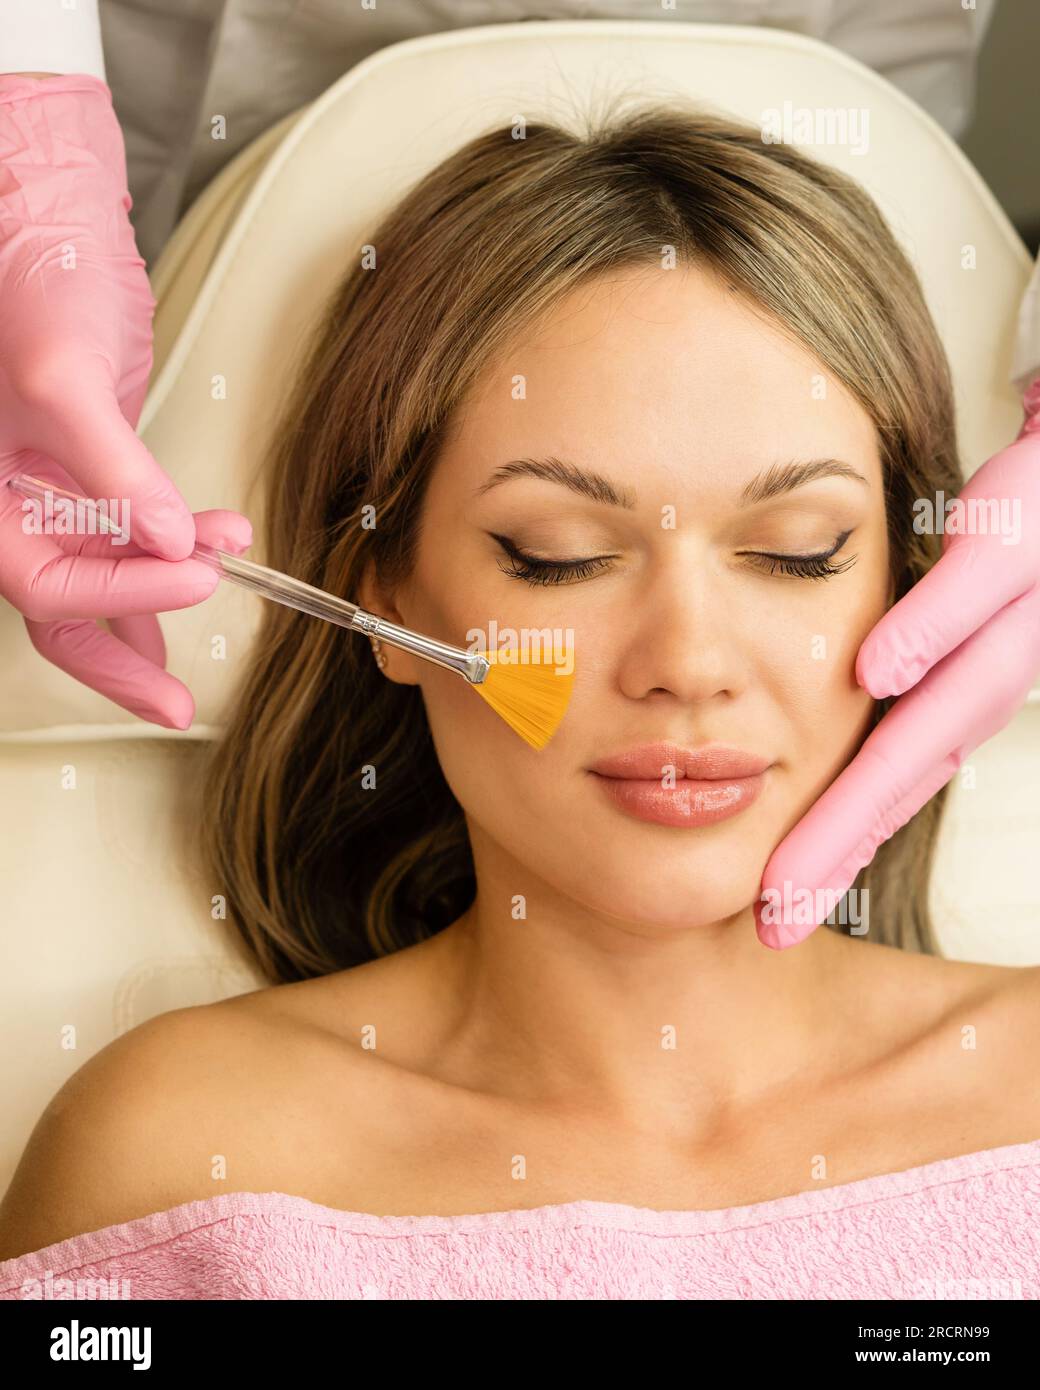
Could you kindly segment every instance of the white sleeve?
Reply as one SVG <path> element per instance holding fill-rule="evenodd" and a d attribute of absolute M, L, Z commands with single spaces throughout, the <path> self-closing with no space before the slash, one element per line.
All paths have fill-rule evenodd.
<path fill-rule="evenodd" d="M 0 0 L 0 72 L 87 73 L 106 81 L 97 0 L 79 0 L 70 8 L 59 0 Z"/>

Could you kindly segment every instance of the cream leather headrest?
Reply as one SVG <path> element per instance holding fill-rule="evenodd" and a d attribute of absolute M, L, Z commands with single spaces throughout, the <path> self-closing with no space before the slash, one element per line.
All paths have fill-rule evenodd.
<path fill-rule="evenodd" d="M 577 113 L 606 109 L 613 97 L 640 104 L 676 94 L 760 123 L 764 113 L 802 107 L 869 111 L 869 150 L 858 154 L 853 144 L 805 147 L 864 183 L 912 256 L 950 358 L 957 390 L 962 450 L 966 474 L 1017 433 L 1022 413 L 1008 379 L 1016 313 L 1031 268 L 1028 254 L 1001 209 L 960 151 L 932 119 L 872 71 L 821 43 L 775 30 L 661 22 L 581 21 L 486 26 L 413 40 L 379 52 L 357 65 L 312 105 L 246 151 L 207 190 L 169 245 L 157 269 L 159 367 L 145 408 L 140 433 L 194 510 L 225 506 L 246 512 L 260 530 L 260 491 L 250 489 L 294 358 L 325 299 L 385 211 L 422 175 L 473 136 L 521 116 L 570 124 Z M 0 738 L 172 736 L 133 717 L 50 666 L 30 647 L 20 615 L 4 604 L 0 613 Z M 195 736 L 213 734 L 255 628 L 261 600 L 224 583 L 204 605 L 163 616 L 169 669 L 187 683 L 197 700 Z M 226 638 L 227 659 L 213 659 L 213 638 Z M 961 268 L 964 247 L 973 246 L 976 269 Z"/>

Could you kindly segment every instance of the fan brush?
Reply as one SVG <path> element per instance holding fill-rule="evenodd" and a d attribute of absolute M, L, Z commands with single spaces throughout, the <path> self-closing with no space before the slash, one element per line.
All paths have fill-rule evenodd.
<path fill-rule="evenodd" d="M 484 654 L 457 647 L 378 617 L 354 604 L 283 573 L 198 542 L 191 555 L 215 569 L 222 577 L 267 599 L 387 643 L 460 674 L 507 725 L 532 747 L 539 750 L 548 743 L 565 714 L 573 683 L 573 660 L 565 673 L 560 671 L 552 652 L 535 658 L 517 648 L 501 648 Z M 46 492 L 93 510 L 100 530 L 126 537 L 125 533 L 83 496 L 21 473 L 10 479 L 8 484 L 19 494 L 46 502 Z"/>

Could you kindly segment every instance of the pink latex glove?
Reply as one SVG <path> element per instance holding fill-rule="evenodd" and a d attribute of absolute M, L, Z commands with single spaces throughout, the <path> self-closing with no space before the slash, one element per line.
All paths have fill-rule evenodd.
<path fill-rule="evenodd" d="M 188 688 L 164 670 L 165 648 L 156 613 L 189 606 L 211 595 L 220 578 L 210 567 L 189 557 L 196 542 L 196 522 L 183 499 L 135 432 L 152 364 L 151 324 L 155 303 L 129 218 L 124 142 L 106 84 L 90 75 L 41 77 L 0 76 L 0 594 L 23 614 L 34 647 L 62 670 L 144 719 L 169 727 L 188 728 L 195 713 Z M 21 470 L 92 498 L 128 500 L 132 545 L 114 546 L 108 538 L 25 534 L 23 499 L 5 484 Z M 236 552 L 251 544 L 250 522 L 236 512 L 212 512 L 197 538 Z M 111 620 L 111 633 L 94 624 L 97 617 Z"/>
<path fill-rule="evenodd" d="M 1016 544 L 1004 544 L 1000 534 L 970 535 L 943 533 L 941 559 L 876 625 L 858 650 L 856 680 L 877 699 L 901 695 L 867 738 L 856 756 L 777 847 L 767 864 L 762 879 L 763 900 L 755 905 L 756 930 L 762 943 L 779 950 L 804 940 L 834 907 L 881 844 L 906 823 L 954 775 L 967 755 L 1007 724 L 1025 700 L 1040 671 L 1040 377 L 1024 395 L 1025 421 L 1016 440 L 977 469 L 958 497 L 1002 499 L 1020 504 L 1021 534 Z M 799 901 L 821 906 L 811 922 L 797 921 Z"/>

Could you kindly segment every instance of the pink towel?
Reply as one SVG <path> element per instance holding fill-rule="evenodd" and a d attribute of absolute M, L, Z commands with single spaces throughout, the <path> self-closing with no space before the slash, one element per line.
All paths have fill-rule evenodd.
<path fill-rule="evenodd" d="M 0 1264 L 0 1298 L 285 1299 L 834 1299 L 1039 1298 L 1040 1294 L 1040 1138 L 752 1205 L 717 1210 L 663 1211 L 587 1199 L 533 1208 L 456 1216 L 383 1216 L 342 1211 L 279 1192 L 221 1194 L 69 1239 Z"/>

